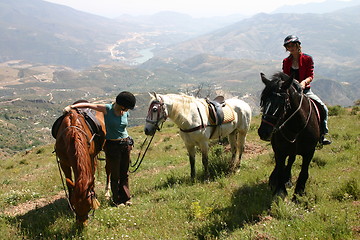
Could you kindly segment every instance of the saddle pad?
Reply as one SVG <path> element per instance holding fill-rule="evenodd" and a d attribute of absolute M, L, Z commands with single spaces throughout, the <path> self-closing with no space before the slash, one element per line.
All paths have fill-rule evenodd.
<path fill-rule="evenodd" d="M 223 107 L 222 111 L 223 110 L 224 115 L 224 119 L 223 123 L 227 123 L 231 122 L 235 120 L 234 114 L 234 110 L 227 104 Z"/>

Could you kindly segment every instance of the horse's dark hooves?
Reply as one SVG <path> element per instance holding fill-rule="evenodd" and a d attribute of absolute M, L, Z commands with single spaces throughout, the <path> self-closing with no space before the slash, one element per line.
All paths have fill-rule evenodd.
<path fill-rule="evenodd" d="M 273 192 L 273 196 L 276 198 L 278 197 L 284 200 L 287 196 L 288 194 L 286 190 L 287 189 L 277 189 L 277 190 Z"/>
<path fill-rule="evenodd" d="M 290 179 L 289 181 L 285 183 L 285 187 L 287 188 L 291 188 L 293 185 L 292 181 Z"/>

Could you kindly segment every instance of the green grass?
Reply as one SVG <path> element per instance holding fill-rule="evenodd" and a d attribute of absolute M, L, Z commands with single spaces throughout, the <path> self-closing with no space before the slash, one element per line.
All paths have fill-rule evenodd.
<path fill-rule="evenodd" d="M 268 178 L 274 166 L 271 147 L 268 143 L 260 141 L 257 135 L 257 129 L 260 121 L 258 117 L 253 118 L 251 130 L 248 136 L 247 151 L 243 156 L 240 172 L 230 175 L 228 167 L 229 153 L 224 153 L 223 146 L 214 141 L 210 154 L 210 163 L 211 181 L 204 182 L 200 154 L 196 158 L 197 176 L 193 183 L 190 179 L 190 169 L 185 148 L 173 123 L 167 122 L 155 138 L 139 170 L 130 175 L 130 185 L 133 197 L 133 207 L 114 207 L 104 198 L 104 185 L 105 181 L 104 162 L 100 160 L 96 177 L 96 190 L 101 206 L 94 214 L 85 228 L 76 227 L 74 215 L 68 208 L 66 200 L 63 196 L 62 186 L 52 144 L 33 148 L 30 152 L 17 154 L 0 162 L 0 182 L 2 186 L 0 190 L 0 234 L 2 239 L 360 239 L 360 156 L 360 114 L 342 110 L 330 117 L 329 124 L 333 144 L 317 150 L 311 165 L 306 190 L 307 194 L 296 204 L 290 201 L 294 188 L 289 189 L 289 197 L 284 200 L 272 198 L 268 185 Z M 144 137 L 142 126 L 128 129 L 136 143 L 132 157 L 134 162 Z M 293 168 L 294 183 L 302 165 L 298 158 Z M 16 216 L 13 209 L 25 209 Z M 33 204 L 32 208 L 26 209 L 29 204 Z"/>

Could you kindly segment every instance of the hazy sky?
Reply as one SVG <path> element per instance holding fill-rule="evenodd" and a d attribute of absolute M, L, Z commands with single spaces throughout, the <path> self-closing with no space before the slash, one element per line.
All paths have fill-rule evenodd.
<path fill-rule="evenodd" d="M 217 16 L 224 16 L 238 13 L 241 14 L 251 15 L 255 13 L 262 12 L 268 13 L 283 5 L 292 5 L 313 2 L 323 2 L 326 0 L 243 0 L 47 0 L 45 1 L 66 5 L 79 10 L 107 17 L 115 17 L 125 13 L 132 15 L 153 14 L 162 11 L 174 11 L 189 14 L 194 17 Z"/>

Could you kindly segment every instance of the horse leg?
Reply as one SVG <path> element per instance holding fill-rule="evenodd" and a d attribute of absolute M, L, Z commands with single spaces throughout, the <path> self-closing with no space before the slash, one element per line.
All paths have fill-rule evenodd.
<path fill-rule="evenodd" d="M 239 142 L 238 140 L 237 142 L 238 133 L 236 130 L 229 134 L 229 139 L 231 150 L 232 155 L 231 160 L 231 165 L 232 163 L 231 170 L 233 173 L 237 167 L 237 162 L 239 158 L 240 153 L 239 152 L 240 147 Z"/>
<path fill-rule="evenodd" d="M 110 191 L 110 183 L 111 169 L 109 164 L 107 162 L 105 166 L 106 175 L 106 179 L 105 194 L 106 199 L 110 199 L 111 196 Z"/>
<path fill-rule="evenodd" d="M 66 181 L 67 189 L 68 189 L 69 199 L 70 200 L 72 195 L 73 189 L 73 185 L 69 183 L 74 181 L 72 181 L 72 176 L 71 167 L 68 166 L 60 163 L 62 171 L 64 172 L 65 178 L 65 179 L 69 179 L 71 181 Z"/>
<path fill-rule="evenodd" d="M 295 189 L 294 194 L 293 200 L 296 201 L 296 195 L 301 196 L 304 194 L 305 190 L 305 186 L 309 175 L 308 170 L 309 172 L 309 167 L 312 157 L 313 159 L 314 152 L 311 153 L 307 155 L 305 155 L 302 156 L 303 158 L 301 170 L 299 175 Z"/>
<path fill-rule="evenodd" d="M 237 141 L 239 154 L 238 158 L 239 162 L 239 167 L 240 167 L 242 155 L 245 149 L 246 133 L 247 132 L 239 131 L 238 134 L 238 139 Z"/>
<path fill-rule="evenodd" d="M 291 169 L 294 162 L 296 158 L 296 155 L 290 155 L 288 158 L 288 163 L 285 168 L 285 186 L 289 188 L 293 186 L 291 178 L 292 177 L 291 173 Z"/>
<path fill-rule="evenodd" d="M 285 180 L 284 176 L 285 170 L 285 164 L 286 156 L 282 155 L 278 153 L 275 153 L 275 160 L 276 162 L 275 167 L 269 178 L 269 184 L 271 189 L 273 193 L 273 195 L 279 196 L 283 198 L 287 196 L 287 191 L 285 187 Z"/>
<path fill-rule="evenodd" d="M 202 157 L 202 161 L 204 173 L 204 178 L 205 180 L 209 180 L 209 176 L 208 161 L 208 153 L 209 147 L 208 142 L 204 142 L 200 147 L 201 147 Z"/>
<path fill-rule="evenodd" d="M 186 145 L 187 150 L 188 152 L 190 164 L 191 170 L 191 178 L 193 182 L 195 179 L 196 172 L 195 165 L 195 146 L 191 145 Z"/>

